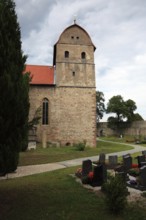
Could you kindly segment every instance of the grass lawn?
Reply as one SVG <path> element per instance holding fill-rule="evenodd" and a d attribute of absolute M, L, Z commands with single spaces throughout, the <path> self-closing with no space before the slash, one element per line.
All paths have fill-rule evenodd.
<path fill-rule="evenodd" d="M 122 215 L 118 216 L 114 216 L 108 213 L 104 201 L 104 197 L 101 192 L 96 194 L 91 191 L 84 188 L 78 183 L 76 182 L 74 178 L 68 175 L 75 172 L 76 168 L 74 167 L 60 170 L 27 177 L 5 180 L 0 181 L 0 219 L 5 220 L 61 220 L 96 220 L 94 219 L 103 220 L 146 220 L 146 211 L 144 207 L 139 207 L 139 203 L 128 205 L 125 211 Z"/>
<path fill-rule="evenodd" d="M 74 147 L 68 146 L 59 148 L 51 147 L 44 149 L 40 147 L 39 147 L 35 150 L 33 150 L 25 152 L 20 153 L 19 167 L 20 166 L 39 164 L 42 164 L 55 162 L 67 160 L 72 159 L 98 155 L 101 153 L 109 153 L 132 149 L 132 147 L 131 146 L 127 146 L 115 143 L 108 143 L 98 140 L 97 143 L 97 147 L 93 148 L 90 148 L 86 147 L 84 151 L 79 151 Z"/>

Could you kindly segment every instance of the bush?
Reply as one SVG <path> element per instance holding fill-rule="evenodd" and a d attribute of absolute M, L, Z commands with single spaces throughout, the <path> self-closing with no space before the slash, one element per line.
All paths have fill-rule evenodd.
<path fill-rule="evenodd" d="M 85 142 L 80 142 L 76 144 L 74 144 L 74 146 L 76 149 L 76 150 L 80 151 L 84 151 L 86 146 L 86 142 L 84 141 Z"/>
<path fill-rule="evenodd" d="M 122 177 L 118 175 L 114 176 L 116 177 L 111 177 L 109 181 L 109 182 L 103 184 L 102 189 L 104 191 L 105 195 L 105 201 L 109 210 L 112 214 L 118 214 L 123 211 L 127 203 L 127 198 L 126 198 L 128 194 L 128 190 L 124 181 Z"/>

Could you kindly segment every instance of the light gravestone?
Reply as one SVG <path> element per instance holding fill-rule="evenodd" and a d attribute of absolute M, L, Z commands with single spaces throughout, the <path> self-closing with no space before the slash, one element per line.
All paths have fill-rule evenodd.
<path fill-rule="evenodd" d="M 35 151 L 36 147 L 36 128 L 32 128 L 34 129 L 29 130 L 28 137 L 28 150 L 34 149 Z"/>

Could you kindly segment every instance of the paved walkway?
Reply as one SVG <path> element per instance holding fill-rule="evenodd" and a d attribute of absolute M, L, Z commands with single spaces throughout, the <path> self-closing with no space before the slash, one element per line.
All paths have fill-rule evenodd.
<path fill-rule="evenodd" d="M 25 176 L 36 174 L 40 173 L 47 172 L 64 168 L 81 165 L 83 160 L 89 159 L 92 161 L 97 161 L 99 158 L 98 154 L 97 156 L 87 157 L 70 160 L 53 163 L 52 163 L 37 165 L 21 166 L 17 168 L 16 172 L 9 174 L 4 177 L 0 177 L 0 180 L 10 178 L 8 179 L 13 178 Z M 132 146 L 133 148 L 133 149 L 125 151 L 117 152 L 106 154 L 106 160 L 111 155 L 123 156 L 122 155 L 130 153 L 131 154 L 138 152 L 140 152 L 144 150 L 146 150 L 146 147 L 143 147 L 139 145 L 129 144 L 124 144 L 125 145 Z M 100 141 L 109 142 L 116 143 L 116 142 L 100 140 Z M 119 143 L 117 144 L 121 144 L 123 145 L 123 143 Z"/>

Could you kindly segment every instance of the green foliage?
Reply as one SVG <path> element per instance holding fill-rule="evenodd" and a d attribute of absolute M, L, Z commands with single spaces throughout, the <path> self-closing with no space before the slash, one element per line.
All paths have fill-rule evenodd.
<path fill-rule="evenodd" d="M 80 151 L 84 151 L 86 146 L 86 141 L 82 142 L 80 142 L 73 145 L 76 149 L 76 150 Z"/>
<path fill-rule="evenodd" d="M 133 168 L 128 171 L 129 175 L 136 177 L 139 176 L 140 172 L 138 168 Z"/>
<path fill-rule="evenodd" d="M 130 99 L 126 101 L 124 101 L 122 96 L 120 95 L 116 95 L 118 96 L 113 96 L 109 101 L 107 105 L 107 113 L 113 113 L 115 114 L 115 118 L 114 116 L 108 118 L 108 127 L 109 127 L 114 130 L 119 130 L 119 133 L 122 133 L 123 129 L 124 129 L 130 126 L 131 124 L 131 122 L 138 120 L 143 120 L 141 116 L 137 113 L 135 115 L 134 111 L 137 109 L 136 104 L 133 100 Z"/>
<path fill-rule="evenodd" d="M 0 172 L 5 174 L 9 172 L 14 171 L 17 167 L 19 154 L 20 150 L 25 148 L 27 140 L 27 135 L 28 127 L 27 120 L 28 122 L 29 100 L 28 96 L 29 84 L 29 75 L 23 75 L 24 69 L 24 65 L 27 57 L 23 55 L 21 48 L 21 37 L 19 25 L 17 21 L 17 16 L 15 12 L 15 3 L 11 0 L 1 0 L 0 3 L 0 92 L 1 96 L 0 103 L 0 128 Z"/>
<path fill-rule="evenodd" d="M 41 118 L 41 107 L 37 108 L 37 110 L 35 112 L 34 116 L 31 121 L 30 120 L 28 124 L 29 128 L 30 129 L 31 129 L 37 125 L 38 125 Z"/>
<path fill-rule="evenodd" d="M 98 124 L 99 120 L 103 118 L 103 115 L 105 111 L 105 104 L 104 103 L 105 101 L 103 92 L 97 91 L 96 92 L 96 108 L 97 118 L 97 122 Z"/>
<path fill-rule="evenodd" d="M 128 190 L 124 181 L 122 177 L 118 175 L 114 176 L 116 177 L 110 177 L 110 179 L 107 183 L 103 184 L 102 190 L 105 192 L 105 200 L 108 208 L 110 212 L 114 214 L 118 214 L 124 210 L 126 206 L 127 202 L 127 200 L 126 198 L 128 194 Z"/>

